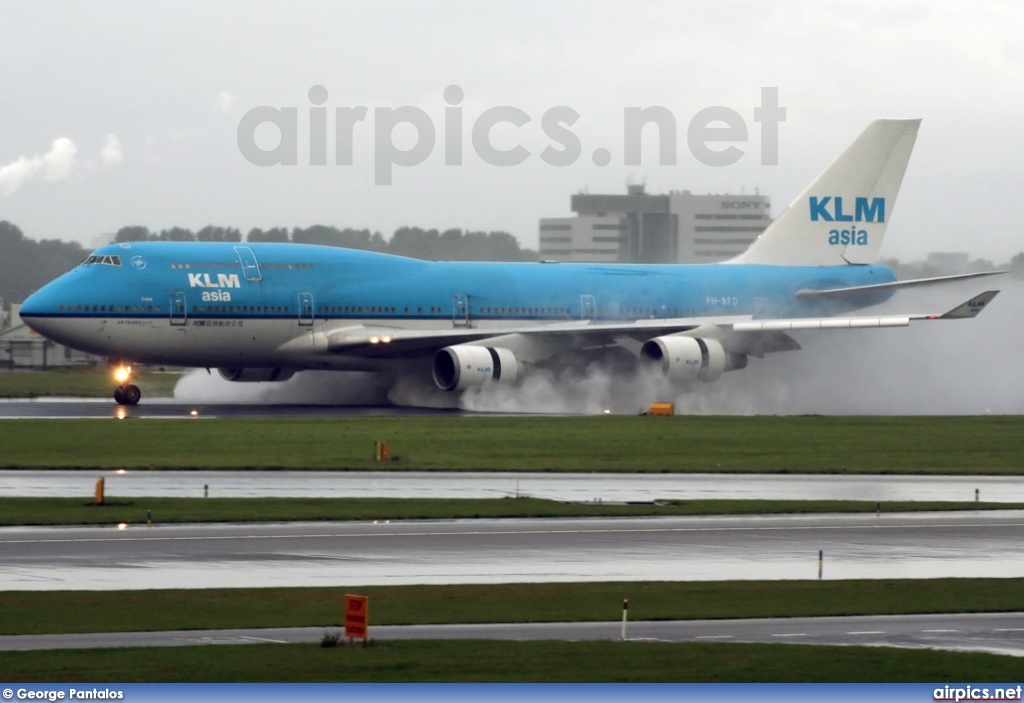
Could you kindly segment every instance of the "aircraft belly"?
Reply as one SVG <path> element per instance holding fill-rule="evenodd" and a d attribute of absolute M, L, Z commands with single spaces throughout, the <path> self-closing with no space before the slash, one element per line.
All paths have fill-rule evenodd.
<path fill-rule="evenodd" d="M 89 351 L 98 354 L 123 357 L 137 363 L 170 364 L 188 366 L 204 366 L 237 365 L 264 366 L 271 362 L 274 350 L 296 332 L 297 326 L 293 320 L 223 320 L 189 319 L 183 324 L 171 324 L 168 319 L 128 319 L 109 321 L 105 334 L 101 334 L 102 346 Z"/>

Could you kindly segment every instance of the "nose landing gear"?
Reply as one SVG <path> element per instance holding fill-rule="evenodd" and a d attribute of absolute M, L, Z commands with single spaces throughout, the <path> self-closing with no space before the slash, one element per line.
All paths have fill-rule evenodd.
<path fill-rule="evenodd" d="M 114 376 L 118 384 L 113 393 L 113 398 L 118 404 L 132 406 L 138 404 L 141 398 L 141 390 L 135 385 L 130 383 L 132 374 L 132 370 L 130 366 L 122 365 L 116 368 L 114 372 Z"/>

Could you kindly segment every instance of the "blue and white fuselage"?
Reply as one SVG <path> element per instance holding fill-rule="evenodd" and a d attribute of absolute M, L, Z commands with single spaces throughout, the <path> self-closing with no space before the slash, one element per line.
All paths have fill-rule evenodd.
<path fill-rule="evenodd" d="M 195 366 L 293 367 L 298 337 L 309 337 L 309 351 L 316 352 L 315 337 L 351 329 L 368 329 L 367 339 L 388 330 L 506 330 L 584 322 L 590 325 L 648 323 L 723 317 L 806 317 L 852 310 L 854 305 L 795 296 L 800 291 L 892 283 L 896 276 L 885 266 L 818 267 L 750 265 L 608 265 L 552 263 L 464 263 L 430 262 L 363 251 L 299 244 L 142 243 L 110 245 L 96 251 L 86 262 L 30 297 L 21 312 L 37 330 L 63 344 L 92 353 L 147 363 Z M 316 359 L 316 368 L 349 369 L 381 368 L 380 358 L 340 353 Z M 887 288 L 859 298 L 855 307 L 882 301 L 892 293 Z"/>
<path fill-rule="evenodd" d="M 141 242 L 108 245 L 25 301 L 20 314 L 35 330 L 64 345 L 127 362 L 219 368 L 229 380 L 280 380 L 301 369 L 365 370 L 432 375 L 438 388 L 455 391 L 486 383 L 515 383 L 530 366 L 585 351 L 621 348 L 656 366 L 672 381 L 712 381 L 725 371 L 746 367 L 748 357 L 800 347 L 789 333 L 798 330 L 900 326 L 928 316 L 845 317 L 852 311 L 887 300 L 897 287 L 920 282 L 897 282 L 891 269 L 874 264 L 920 121 L 880 120 L 873 123 L 739 258 L 719 264 L 685 265 L 430 262 L 377 253 L 302 244 Z M 979 311 L 995 293 L 986 293 L 942 317 L 971 317 Z M 137 403 L 137 389 L 114 397 Z"/>

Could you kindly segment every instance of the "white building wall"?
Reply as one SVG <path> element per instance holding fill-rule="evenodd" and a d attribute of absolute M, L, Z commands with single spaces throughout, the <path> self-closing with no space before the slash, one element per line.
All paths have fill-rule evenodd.
<path fill-rule="evenodd" d="M 678 243 L 679 261 L 683 263 L 708 263 L 725 260 L 743 253 L 760 233 L 771 223 L 769 198 L 761 195 L 694 195 L 687 192 L 672 192 L 670 196 L 670 210 L 678 216 Z"/>
<path fill-rule="evenodd" d="M 626 195 L 577 194 L 572 200 L 575 217 L 540 219 L 540 257 L 547 260 L 583 262 L 709 263 L 729 259 L 742 253 L 770 223 L 770 198 L 760 195 L 695 195 L 687 191 L 675 191 L 667 195 L 647 194 L 642 187 L 632 185 Z"/>
<path fill-rule="evenodd" d="M 598 263 L 613 263 L 619 261 L 620 251 L 625 224 L 619 216 L 599 216 L 583 215 L 569 218 L 544 218 L 540 220 L 540 258 L 544 260 Z"/>

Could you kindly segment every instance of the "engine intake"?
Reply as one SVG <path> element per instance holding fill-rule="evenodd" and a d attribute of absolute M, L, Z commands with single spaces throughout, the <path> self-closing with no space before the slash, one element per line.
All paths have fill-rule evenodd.
<path fill-rule="evenodd" d="M 503 385 L 513 385 L 519 377 L 520 363 L 509 349 L 467 345 L 456 345 L 441 349 L 435 354 L 433 364 L 433 376 L 436 385 L 444 391 L 459 391 L 489 383 L 499 383 Z"/>
<path fill-rule="evenodd" d="M 745 355 L 726 352 L 718 340 L 683 336 L 665 336 L 651 339 L 644 343 L 640 351 L 641 360 L 652 366 L 659 367 L 661 372 L 670 380 L 680 382 L 704 381 L 708 382 L 716 380 L 724 371 L 745 368 L 748 360 Z"/>
<path fill-rule="evenodd" d="M 251 368 L 238 367 L 234 368 L 219 368 L 218 372 L 221 377 L 230 382 L 280 382 L 288 380 L 294 375 L 295 371 L 291 369 L 273 368 Z"/>

